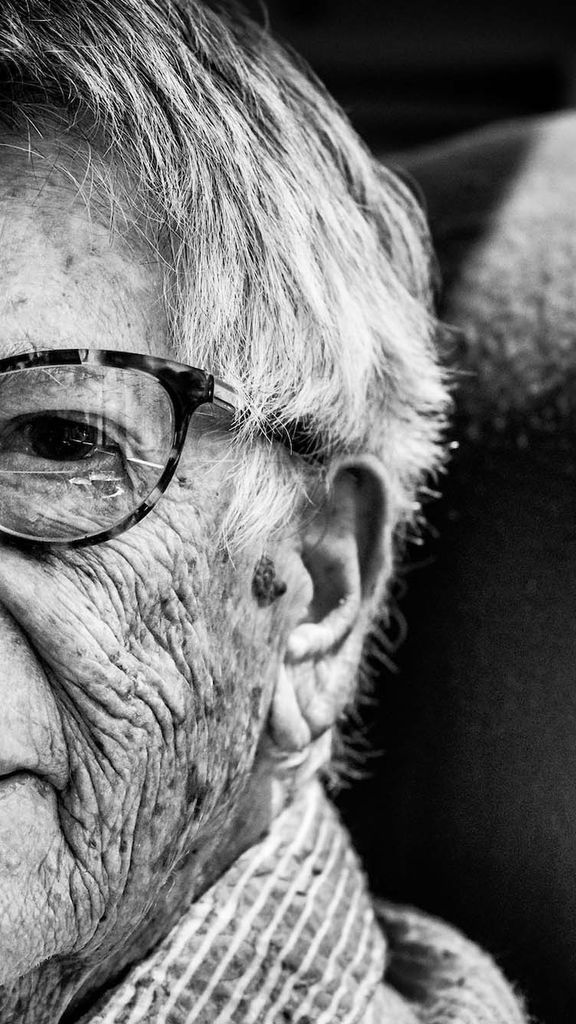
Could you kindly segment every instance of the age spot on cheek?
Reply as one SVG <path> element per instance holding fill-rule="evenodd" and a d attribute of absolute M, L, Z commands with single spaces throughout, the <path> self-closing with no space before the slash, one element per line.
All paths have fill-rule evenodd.
<path fill-rule="evenodd" d="M 261 607 L 269 606 L 286 592 L 287 588 L 286 583 L 279 581 L 276 577 L 276 570 L 273 562 L 268 556 L 263 555 L 256 564 L 252 580 L 252 593 L 258 605 Z"/>

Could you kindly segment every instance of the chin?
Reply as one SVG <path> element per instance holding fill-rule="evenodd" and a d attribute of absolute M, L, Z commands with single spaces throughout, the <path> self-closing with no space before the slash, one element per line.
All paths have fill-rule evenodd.
<path fill-rule="evenodd" d="M 0 780 L 0 985 L 6 985 L 29 972 L 56 953 L 65 953 L 71 948 L 75 937 L 74 912 L 69 885 L 73 864 L 60 830 L 54 789 L 28 772 L 20 772 Z"/>

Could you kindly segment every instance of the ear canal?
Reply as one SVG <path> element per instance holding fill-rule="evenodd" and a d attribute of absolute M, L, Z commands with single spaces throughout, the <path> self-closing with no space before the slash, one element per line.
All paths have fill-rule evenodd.
<path fill-rule="evenodd" d="M 355 535 L 362 599 L 370 598 L 377 587 L 384 572 L 390 568 L 389 564 L 386 491 L 380 467 L 376 460 L 366 458 L 356 462 L 347 471 L 356 488 L 355 504 Z"/>
<path fill-rule="evenodd" d="M 356 602 L 370 601 L 390 567 L 390 538 L 387 520 L 386 489 L 380 464 L 371 457 L 342 460 L 332 476 L 323 506 L 319 511 L 307 538 L 302 557 L 313 581 L 314 591 L 308 621 L 320 622 L 339 606 L 346 604 L 352 599 Z"/>
<path fill-rule="evenodd" d="M 301 560 L 311 579 L 312 596 L 305 612 L 288 636 L 271 708 L 270 731 L 284 750 L 299 750 L 331 729 L 354 694 L 363 640 L 375 591 L 386 569 L 386 507 L 383 474 L 378 462 L 371 459 L 341 460 L 333 475 L 331 486 L 304 540 Z"/>

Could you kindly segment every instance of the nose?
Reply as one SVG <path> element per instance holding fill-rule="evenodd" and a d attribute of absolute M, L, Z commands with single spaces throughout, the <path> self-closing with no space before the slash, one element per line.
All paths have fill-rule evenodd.
<path fill-rule="evenodd" d="M 25 633 L 4 605 L 0 604 L 0 778 L 21 771 L 31 771 L 61 790 L 66 785 L 68 768 L 66 747 L 58 705 L 42 665 Z"/>

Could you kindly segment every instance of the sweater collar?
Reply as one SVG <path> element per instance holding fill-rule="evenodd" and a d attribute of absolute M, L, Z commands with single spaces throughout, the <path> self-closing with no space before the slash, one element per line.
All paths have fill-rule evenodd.
<path fill-rule="evenodd" d="M 522 1024 L 526 1020 L 511 990 L 489 958 L 447 926 L 411 910 L 377 905 L 378 917 L 348 835 L 317 782 L 310 783 L 293 804 L 277 818 L 268 836 L 241 856 L 210 890 L 185 910 L 180 921 L 153 952 L 131 970 L 123 982 L 106 995 L 81 1024 L 279 1024 L 442 1024 L 462 1019 L 489 1024 Z M 461 1017 L 459 1007 L 475 1015 Z"/>

